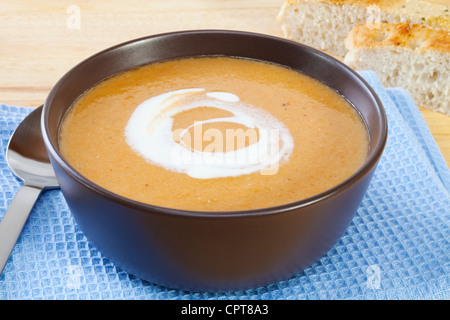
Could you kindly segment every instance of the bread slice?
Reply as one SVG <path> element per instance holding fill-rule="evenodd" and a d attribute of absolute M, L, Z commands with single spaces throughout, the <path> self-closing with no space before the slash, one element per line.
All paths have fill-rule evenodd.
<path fill-rule="evenodd" d="M 426 1 L 414 0 L 286 0 L 280 10 L 277 18 L 281 23 L 281 27 L 285 37 L 311 46 L 342 58 L 346 52 L 344 41 L 350 31 L 356 24 L 369 23 L 374 26 L 382 22 L 392 23 L 403 22 L 426 25 L 433 28 L 450 30 L 450 18 L 449 5 L 443 5 Z"/>
<path fill-rule="evenodd" d="M 343 62 L 355 70 L 375 70 L 384 86 L 393 87 L 402 87 L 408 90 L 418 105 L 450 115 L 450 31 L 437 30 L 417 24 L 397 23 L 395 24 L 382 24 L 377 28 L 372 28 L 365 23 L 354 27 L 345 41 L 348 51 Z"/>

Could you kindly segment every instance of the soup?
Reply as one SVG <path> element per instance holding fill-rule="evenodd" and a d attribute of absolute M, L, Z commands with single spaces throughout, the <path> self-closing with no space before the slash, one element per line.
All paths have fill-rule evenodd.
<path fill-rule="evenodd" d="M 368 135 L 364 122 L 350 103 L 336 92 L 318 81 L 293 69 L 270 63 L 248 59 L 218 56 L 204 56 L 165 61 L 147 65 L 118 74 L 99 83 L 77 99 L 66 115 L 60 129 L 59 140 L 60 151 L 72 167 L 99 186 L 128 198 L 153 205 L 177 209 L 207 211 L 228 211 L 266 208 L 294 202 L 320 193 L 342 182 L 359 169 L 366 159 L 368 151 Z"/>

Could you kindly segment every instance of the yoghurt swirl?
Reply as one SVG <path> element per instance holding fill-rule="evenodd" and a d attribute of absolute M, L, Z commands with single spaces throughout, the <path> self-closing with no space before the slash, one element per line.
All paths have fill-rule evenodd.
<path fill-rule="evenodd" d="M 125 129 L 126 141 L 132 149 L 151 163 L 172 171 L 183 173 L 197 179 L 206 179 L 228 177 L 250 174 L 258 171 L 262 174 L 275 174 L 281 161 L 288 159 L 294 146 L 293 139 L 287 127 L 268 112 L 243 102 L 233 93 L 217 91 L 205 92 L 204 88 L 189 88 L 169 92 L 150 98 L 139 105 L 132 114 Z M 245 147 L 228 151 L 203 151 L 194 149 L 182 143 L 182 137 L 187 134 L 192 127 L 210 123 L 227 122 L 244 126 L 252 130 L 257 130 L 259 137 L 256 142 Z M 228 111 L 232 116 L 223 117 L 197 121 L 192 125 L 177 132 L 180 143 L 174 140 L 173 124 L 175 116 L 179 113 L 201 107 L 209 107 Z"/>

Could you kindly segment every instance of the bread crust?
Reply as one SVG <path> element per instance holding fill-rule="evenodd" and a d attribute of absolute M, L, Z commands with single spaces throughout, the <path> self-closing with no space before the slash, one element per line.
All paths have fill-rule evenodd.
<path fill-rule="evenodd" d="M 407 20 L 400 22 L 415 22 L 420 21 L 421 24 L 426 24 L 434 28 L 440 28 L 450 30 L 450 0 L 448 5 L 443 5 L 422 0 L 286 0 L 281 10 L 281 11 L 285 11 L 289 10 L 289 7 L 298 4 L 309 2 L 325 3 L 332 5 L 340 6 L 344 5 L 357 6 L 366 8 L 371 7 L 376 8 L 388 13 L 403 16 Z M 392 21 L 381 21 L 384 22 L 394 22 Z M 408 21 L 410 20 L 417 20 L 415 21 Z"/>
<path fill-rule="evenodd" d="M 398 3 L 403 3 L 406 1 L 402 0 L 314 0 L 312 1 L 323 2 L 334 3 L 339 5 L 340 4 L 351 4 L 365 6 L 374 5 L 378 5 L 381 7 L 389 7 Z M 287 0 L 286 2 L 290 4 L 300 3 L 306 1 L 304 0 Z"/>
<path fill-rule="evenodd" d="M 403 23 L 391 23 L 393 24 L 382 23 L 377 28 L 373 28 L 366 24 L 361 24 L 354 27 L 346 40 L 346 45 L 348 49 L 368 48 L 393 46 L 422 51 L 432 50 L 450 53 L 450 31 L 432 29 L 423 25 Z"/>

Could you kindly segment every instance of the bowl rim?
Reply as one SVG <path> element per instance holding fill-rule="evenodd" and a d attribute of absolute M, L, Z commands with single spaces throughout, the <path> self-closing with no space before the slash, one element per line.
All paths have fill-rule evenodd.
<path fill-rule="evenodd" d="M 106 48 L 86 58 L 67 71 L 52 88 L 45 101 L 41 117 L 41 128 L 44 141 L 47 151 L 59 167 L 78 183 L 105 198 L 124 206 L 147 212 L 205 218 L 210 217 L 219 218 L 245 217 L 266 215 L 295 210 L 318 202 L 333 196 L 341 191 L 351 187 L 353 183 L 361 179 L 375 167 L 384 150 L 387 141 L 388 125 L 385 109 L 378 95 L 362 76 L 339 60 L 317 49 L 295 41 L 271 35 L 246 31 L 219 29 L 192 29 L 154 34 L 126 41 Z M 268 40 L 288 43 L 292 45 L 299 46 L 344 69 L 359 81 L 369 91 L 377 106 L 377 113 L 381 119 L 378 141 L 373 150 L 369 150 L 369 155 L 363 164 L 350 176 L 338 184 L 318 194 L 292 202 L 275 206 L 252 209 L 225 211 L 209 211 L 177 209 L 149 204 L 128 198 L 111 191 L 86 178 L 69 164 L 64 158 L 50 137 L 48 121 L 50 105 L 53 97 L 61 85 L 71 74 L 75 70 L 94 59 L 114 50 L 130 45 L 134 45 L 142 41 L 175 35 L 206 34 L 228 34 L 232 35 L 264 38 Z"/>

